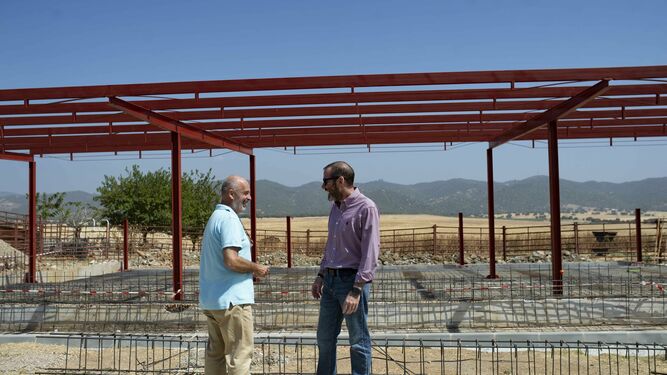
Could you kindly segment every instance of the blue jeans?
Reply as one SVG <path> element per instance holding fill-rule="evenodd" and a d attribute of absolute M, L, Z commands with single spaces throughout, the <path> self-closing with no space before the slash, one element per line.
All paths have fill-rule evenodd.
<path fill-rule="evenodd" d="M 351 315 L 343 316 L 342 309 L 346 296 L 354 284 L 355 274 L 351 274 L 334 276 L 325 273 L 323 284 L 317 332 L 317 340 L 319 351 L 317 374 L 322 375 L 336 374 L 336 354 L 337 338 L 340 332 L 343 318 L 345 319 L 349 337 L 352 375 L 371 374 L 371 341 L 367 323 L 368 311 L 368 302 L 370 286 L 366 283 L 361 294 L 357 311 Z"/>

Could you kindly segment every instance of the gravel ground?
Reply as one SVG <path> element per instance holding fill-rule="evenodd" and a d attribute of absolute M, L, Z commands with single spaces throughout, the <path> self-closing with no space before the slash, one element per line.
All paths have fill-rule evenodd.
<path fill-rule="evenodd" d="M 64 367 L 66 358 L 66 350 L 65 346 L 59 345 L 54 345 L 30 343 L 10 343 L 8 344 L 0 344 L 0 374 L 33 374 L 40 370 L 56 367 Z M 69 360 L 78 361 L 78 359 L 70 355 Z"/>
<path fill-rule="evenodd" d="M 505 374 L 514 373 L 553 374 L 557 373 L 634 374 L 663 374 L 667 369 L 667 363 L 662 356 L 648 357 L 627 357 L 622 353 L 586 353 L 579 351 L 521 350 L 516 353 L 450 349 L 430 348 L 423 349 L 375 346 L 374 351 L 374 367 L 396 374 L 403 373 L 439 373 L 444 369 L 460 374 Z M 59 369 L 64 373 L 71 371 L 97 373 L 113 373 L 120 372 L 141 373 L 147 371 L 162 373 L 203 373 L 204 348 L 196 349 L 190 352 L 179 350 L 155 350 L 145 347 L 132 348 L 130 353 L 124 348 L 122 365 L 117 361 L 120 352 L 111 348 L 101 350 L 87 349 L 85 357 L 78 358 L 76 348 L 66 357 L 64 345 L 55 345 L 28 343 L 0 344 L 0 374 L 32 374 L 43 371 L 53 371 Z M 255 374 L 267 374 L 311 372 L 315 369 L 315 349 L 311 347 L 301 348 L 298 353 L 287 348 L 265 350 L 255 347 L 251 372 Z M 338 351 L 340 372 L 346 373 L 350 372 L 347 348 L 340 347 Z M 129 357 L 131 366 L 125 365 Z"/>

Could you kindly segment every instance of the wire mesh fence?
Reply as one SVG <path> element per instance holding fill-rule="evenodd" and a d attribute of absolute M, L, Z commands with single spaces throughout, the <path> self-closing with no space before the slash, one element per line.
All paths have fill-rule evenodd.
<path fill-rule="evenodd" d="M 551 341 L 503 341 L 375 338 L 373 344 L 371 373 L 376 374 L 597 374 L 658 374 L 667 372 L 667 348 L 660 344 Z M 57 344 L 62 355 L 60 360 L 39 368 L 36 372 L 41 374 L 172 373 L 203 373 L 206 348 L 206 337 L 196 336 L 104 335 L 94 334 L 58 335 L 39 336 L 38 341 L 44 344 Z M 256 337 L 251 370 L 252 374 L 315 374 L 318 352 L 314 337 Z M 337 348 L 337 373 L 350 374 L 349 348 L 342 339 Z"/>
<path fill-rule="evenodd" d="M 651 326 L 667 324 L 667 300 L 664 289 L 667 282 L 667 266 L 608 263 L 565 263 L 563 295 L 553 295 L 549 264 L 508 264 L 497 267 L 502 279 L 486 279 L 484 266 L 387 266 L 379 270 L 372 285 L 369 306 L 369 326 L 378 329 L 424 330 L 529 327 L 628 326 Z M 198 308 L 198 270 L 190 269 L 184 272 L 184 301 L 173 301 L 171 270 L 137 270 L 120 273 L 113 273 L 67 281 L 38 284 L 14 284 L 0 288 L 0 326 L 12 331 L 62 330 L 124 331 L 138 329 L 152 331 L 163 329 L 179 331 L 206 327 Z M 269 276 L 255 284 L 255 326 L 262 330 L 311 329 L 317 326 L 319 302 L 311 297 L 310 287 L 317 269 L 311 268 L 274 268 Z"/>
<path fill-rule="evenodd" d="M 75 277 L 82 264 L 116 262 L 120 269 L 126 247 L 130 269 L 169 267 L 172 263 L 172 236 L 168 227 L 152 227 L 130 226 L 127 234 L 122 228 L 108 225 L 71 227 L 60 223 L 50 223 L 39 221 L 37 231 L 37 271 L 42 281 L 51 279 L 55 274 L 65 272 Z M 488 228 L 464 226 L 460 237 L 458 227 L 434 226 L 426 227 L 381 230 L 381 259 L 384 264 L 412 264 L 417 263 L 444 264 L 459 263 L 459 250 L 463 247 L 465 263 L 488 262 Z M 637 259 L 636 223 L 610 223 L 589 224 L 574 223 L 561 225 L 563 253 L 565 261 L 598 261 L 619 260 L 632 261 Z M 308 229 L 304 231 L 268 230 L 257 228 L 256 251 L 260 262 L 272 265 L 286 266 L 289 250 L 293 266 L 306 266 L 319 264 L 327 235 L 326 231 Z M 527 262 L 550 261 L 551 238 L 549 226 L 537 225 L 495 228 L 496 260 L 510 262 Z M 28 263 L 27 250 L 27 222 L 24 216 L 0 212 L 0 237 L 11 247 L 0 252 L 0 271 L 3 277 L 17 282 L 24 278 Z M 667 248 L 665 220 L 657 218 L 642 225 L 641 244 L 644 262 L 659 263 L 664 260 Z M 203 230 L 199 228 L 184 228 L 182 244 L 183 265 L 195 267 L 199 265 L 199 247 Z"/>

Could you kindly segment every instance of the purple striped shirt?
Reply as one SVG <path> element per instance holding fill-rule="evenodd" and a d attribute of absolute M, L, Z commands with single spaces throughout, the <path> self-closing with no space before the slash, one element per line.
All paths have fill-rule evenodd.
<path fill-rule="evenodd" d="M 374 278 L 379 256 L 380 247 L 379 224 L 379 212 L 374 202 L 362 194 L 356 187 L 353 193 L 338 205 L 333 203 L 329 217 L 328 228 L 328 236 L 323 258 L 320 267 L 320 273 L 324 272 L 326 268 L 352 268 L 358 270 L 355 281 L 371 282 Z"/>

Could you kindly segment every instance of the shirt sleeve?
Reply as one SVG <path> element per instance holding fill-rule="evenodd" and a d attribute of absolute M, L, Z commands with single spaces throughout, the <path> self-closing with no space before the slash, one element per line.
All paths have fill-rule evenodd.
<path fill-rule="evenodd" d="M 235 218 L 229 217 L 222 224 L 220 229 L 222 249 L 230 247 L 241 249 L 242 245 L 243 235 L 242 237 L 243 228 L 239 220 Z"/>
<path fill-rule="evenodd" d="M 362 211 L 362 227 L 361 250 L 361 257 L 357 274 L 354 282 L 371 282 L 374 278 L 380 251 L 379 218 L 379 213 L 377 207 L 373 206 L 369 206 Z"/>

